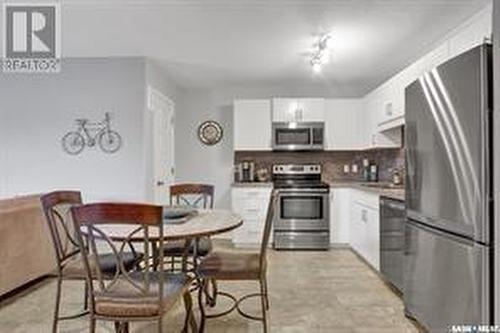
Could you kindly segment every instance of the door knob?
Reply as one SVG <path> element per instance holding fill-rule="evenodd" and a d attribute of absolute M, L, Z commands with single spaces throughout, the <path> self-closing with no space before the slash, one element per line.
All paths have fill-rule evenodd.
<path fill-rule="evenodd" d="M 156 185 L 158 186 L 162 186 L 166 184 L 165 183 L 164 181 L 157 181 Z"/>

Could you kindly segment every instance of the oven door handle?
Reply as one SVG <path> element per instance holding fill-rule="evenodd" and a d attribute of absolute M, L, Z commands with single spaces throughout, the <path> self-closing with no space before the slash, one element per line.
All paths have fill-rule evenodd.
<path fill-rule="evenodd" d="M 322 195 L 326 193 L 329 193 L 329 189 L 328 188 L 322 189 L 310 189 L 304 188 L 302 189 L 275 189 L 279 195 L 281 193 L 291 194 L 289 193 L 296 194 L 300 194 L 305 193 L 312 194 L 317 193 Z"/>

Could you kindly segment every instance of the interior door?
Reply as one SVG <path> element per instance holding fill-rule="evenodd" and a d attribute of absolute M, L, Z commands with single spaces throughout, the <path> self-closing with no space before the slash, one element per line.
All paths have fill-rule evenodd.
<path fill-rule="evenodd" d="M 489 242 L 488 217 L 489 185 L 489 143 L 490 100 L 488 94 L 488 79 L 489 47 L 481 46 L 465 53 L 434 69 L 410 85 L 406 90 L 406 107 L 407 199 L 408 217 L 483 242 Z"/>
<path fill-rule="evenodd" d="M 154 199 L 155 203 L 163 205 L 168 204 L 169 200 L 169 186 L 173 183 L 175 178 L 174 157 L 174 105 L 171 100 L 153 88 L 149 88 L 149 92 L 150 104 L 149 102 L 150 109 L 153 113 L 153 157 L 154 169 L 153 173 Z"/>

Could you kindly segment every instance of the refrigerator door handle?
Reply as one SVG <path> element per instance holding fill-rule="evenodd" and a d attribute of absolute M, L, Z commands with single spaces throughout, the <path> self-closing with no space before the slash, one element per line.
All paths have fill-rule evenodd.
<path fill-rule="evenodd" d="M 417 177 L 416 170 L 417 170 L 416 165 L 417 161 L 416 150 L 412 148 L 410 143 L 417 140 L 416 136 L 417 136 L 415 127 L 410 123 L 407 122 L 405 133 L 406 136 L 405 141 L 407 142 L 406 155 L 406 168 L 407 182 L 406 189 L 411 191 L 417 187 L 415 186 L 416 180 L 416 175 Z"/>

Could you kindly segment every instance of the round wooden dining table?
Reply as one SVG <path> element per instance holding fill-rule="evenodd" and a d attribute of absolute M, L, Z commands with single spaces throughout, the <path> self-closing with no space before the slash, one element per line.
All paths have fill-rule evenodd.
<path fill-rule="evenodd" d="M 185 241 L 185 248 L 187 249 L 189 244 L 193 244 L 194 269 L 197 265 L 198 249 L 198 242 L 200 238 L 213 236 L 219 234 L 228 232 L 240 227 L 243 223 L 242 217 L 228 210 L 200 209 L 180 223 L 178 221 L 172 222 L 165 220 L 163 227 L 163 239 L 165 242 L 174 241 Z M 131 236 L 132 232 L 137 229 L 137 225 L 115 224 L 100 224 L 99 228 L 111 241 L 117 241 L 144 242 L 144 233 L 136 233 Z M 148 236 L 152 247 L 152 256 L 157 258 L 159 254 L 159 246 L 158 242 L 159 238 L 158 228 L 150 228 Z M 186 270 L 186 258 L 187 253 L 184 254 L 182 262 L 183 270 Z M 82 232 L 85 236 L 88 231 L 86 228 L 81 228 Z"/>
<path fill-rule="evenodd" d="M 163 226 L 163 237 L 164 241 L 171 241 L 191 239 L 198 239 L 202 237 L 207 237 L 231 231 L 239 227 L 243 224 L 243 220 L 239 215 L 227 210 L 199 209 L 196 213 L 189 217 L 185 221 L 179 222 L 170 222 L 166 219 Z M 114 224 L 101 224 L 98 228 L 111 239 L 117 241 L 122 241 L 128 238 L 131 242 L 139 242 L 144 241 L 144 234 L 138 233 L 130 237 L 130 233 L 138 227 L 136 225 Z M 158 240 L 158 229 L 151 228 L 149 235 L 149 240 Z"/>

